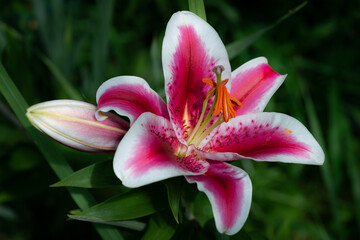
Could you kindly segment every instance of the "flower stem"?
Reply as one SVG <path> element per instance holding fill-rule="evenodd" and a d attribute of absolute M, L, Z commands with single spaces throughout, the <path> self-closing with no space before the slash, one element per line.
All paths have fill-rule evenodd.
<path fill-rule="evenodd" d="M 189 5 L 189 10 L 197 15 L 206 21 L 207 21 L 206 16 L 206 14 L 203 0 L 190 0 L 188 1 Z"/>

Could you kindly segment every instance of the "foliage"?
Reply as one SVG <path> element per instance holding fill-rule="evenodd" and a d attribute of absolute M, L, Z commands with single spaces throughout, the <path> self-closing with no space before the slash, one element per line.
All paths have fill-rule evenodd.
<path fill-rule="evenodd" d="M 358 99 L 360 74 L 355 63 L 360 47 L 355 40 L 360 36 L 355 31 L 359 23 L 358 3 L 351 1 L 310 2 L 300 11 L 274 27 L 271 25 L 297 5 L 281 0 L 248 2 L 207 0 L 205 4 L 207 21 L 217 30 L 233 57 L 231 64 L 235 67 L 257 56 L 266 56 L 276 71 L 289 74 L 284 84 L 277 92 L 266 110 L 286 113 L 299 119 L 307 126 L 326 151 L 325 166 L 306 166 L 246 161 L 236 163 L 248 172 L 253 182 L 253 201 L 249 217 L 241 232 L 231 237 L 220 235 L 216 231 L 207 199 L 191 185 L 183 184 L 183 179 L 177 178 L 134 191 L 124 188 L 111 172 L 111 155 L 93 155 L 68 149 L 38 134 L 19 117 L 27 102 L 31 105 L 43 101 L 62 98 L 80 99 L 94 103 L 96 88 L 108 78 L 120 75 L 135 75 L 145 78 L 154 89 L 163 94 L 163 81 L 160 52 L 162 39 L 167 21 L 175 11 L 188 9 L 188 4 L 196 9 L 196 1 L 179 0 L 175 1 L 85 1 L 14 1 L 4 0 L 0 8 L 0 59 L 5 68 L 1 68 L 0 123 L 0 239 L 100 239 L 96 231 L 105 239 L 115 238 L 119 232 L 124 239 L 194 239 L 355 239 L 360 237 L 360 208 L 359 149 L 360 103 Z M 103 218 L 95 218 L 90 214 L 103 208 Z M 11 92 L 4 93 L 6 80 L 14 85 Z M 114 207 L 129 210 L 116 217 Z M 190 210 L 198 220 L 186 221 Z M 9 101 L 12 97 L 19 102 L 19 110 Z M 21 100 L 14 95 L 16 87 L 25 100 Z M 59 165 L 65 166 L 63 172 L 52 172 Z M 236 54 L 230 49 L 240 42 Z M 95 228 L 85 221 L 95 222 Z M 80 221 L 66 221 L 68 217 Z M 41 147 L 36 147 L 33 140 Z"/>

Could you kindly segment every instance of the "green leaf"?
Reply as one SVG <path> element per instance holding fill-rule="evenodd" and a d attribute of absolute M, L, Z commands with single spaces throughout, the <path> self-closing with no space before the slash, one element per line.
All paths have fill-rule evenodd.
<path fill-rule="evenodd" d="M 39 54 L 39 57 L 49 69 L 50 71 L 53 75 L 55 79 L 63 89 L 65 91 L 69 98 L 77 100 L 83 100 L 81 96 L 78 92 L 69 82 L 61 72 L 57 66 L 48 58 L 45 55 Z"/>
<path fill-rule="evenodd" d="M 93 188 L 99 188 L 116 186 L 120 186 L 120 180 L 116 176 L 113 171 L 113 165 L 112 161 L 104 161 L 106 162 L 96 163 L 84 168 L 79 170 L 68 176 L 64 178 L 60 181 L 50 186 L 53 187 L 72 187 Z"/>
<path fill-rule="evenodd" d="M 107 221 L 103 219 L 95 217 L 84 216 L 80 215 L 73 215 L 69 214 L 68 217 L 75 220 L 91 222 L 96 223 L 98 223 L 110 225 L 117 226 L 121 227 L 126 228 L 137 231 L 142 231 L 145 229 L 146 225 L 147 224 L 137 221 Z"/>
<path fill-rule="evenodd" d="M 244 38 L 229 44 L 226 47 L 228 54 L 230 60 L 234 58 L 239 55 L 242 51 L 248 47 L 254 42 L 261 36 L 282 22 L 286 19 L 291 16 L 297 12 L 307 4 L 307 1 L 304 2 L 293 9 L 289 10 L 288 13 L 283 16 L 274 23 L 262 29 L 261 29 L 254 33 Z"/>
<path fill-rule="evenodd" d="M 146 232 L 142 238 L 142 240 L 166 240 L 171 239 L 171 238 L 174 234 L 176 229 L 176 225 L 174 221 L 169 217 L 170 213 L 166 212 L 157 213 L 150 219 L 148 228 Z"/>
<path fill-rule="evenodd" d="M 177 223 L 179 223 L 179 218 L 180 200 L 181 196 L 182 184 L 181 178 L 173 178 L 163 182 L 166 184 L 167 191 L 169 204 L 173 215 Z"/>
<path fill-rule="evenodd" d="M 344 117 L 343 119 L 344 123 L 344 136 L 345 156 L 346 162 L 349 179 L 351 182 L 351 187 L 354 200 L 355 204 L 354 205 L 354 214 L 357 220 L 358 229 L 360 229 L 360 186 L 359 163 L 358 158 L 356 154 L 356 144 L 355 137 L 353 137 L 353 130 L 351 129 L 351 125 L 348 119 Z"/>
<path fill-rule="evenodd" d="M 90 217 L 95 217 L 103 219 L 107 221 L 124 220 L 132 219 L 145 216 L 156 212 L 165 208 L 167 204 L 165 203 L 166 196 L 164 192 L 157 188 L 150 186 L 152 187 L 134 189 L 123 194 L 117 195 L 103 202 L 81 212 L 78 215 Z"/>
<path fill-rule="evenodd" d="M 108 58 L 109 38 L 110 28 L 111 28 L 114 6 L 114 0 L 97 0 L 96 3 L 96 15 L 93 20 L 94 20 L 93 32 L 92 59 L 92 79 L 89 91 L 92 93 L 97 91 L 96 90 L 104 80 L 105 72 L 105 68 L 107 64 Z"/>
<path fill-rule="evenodd" d="M 1 62 L 0 65 L 0 90 L 3 95 L 30 136 L 37 145 L 47 161 L 58 177 L 61 179 L 73 173 L 73 171 L 60 152 L 59 153 L 49 138 L 48 138 L 31 126 L 25 115 L 28 105 L 23 97 L 13 82 L 8 75 Z M 81 209 L 85 209 L 94 204 L 95 204 L 95 200 L 91 194 L 85 189 L 79 189 L 69 188 L 68 190 L 72 198 Z M 94 225 L 97 231 L 103 239 L 122 239 L 122 237 L 118 231 L 114 228 L 104 228 L 97 225 Z"/>
<path fill-rule="evenodd" d="M 207 222 L 214 217 L 213 216 L 211 205 L 206 195 L 202 192 L 198 192 L 198 193 L 194 201 L 191 206 L 192 211 L 194 214 L 196 218 L 196 219 L 203 228 Z"/>
<path fill-rule="evenodd" d="M 206 21 L 207 21 L 206 16 L 206 14 L 203 0 L 190 0 L 188 1 L 189 5 L 189 11 L 193 12 L 194 13 Z"/>
<path fill-rule="evenodd" d="M 338 210 L 339 209 L 339 205 L 337 197 L 337 192 L 335 187 L 333 174 L 329 162 L 327 158 L 328 154 L 325 148 L 325 142 L 321 128 L 320 122 L 315 110 L 315 106 L 311 97 L 308 91 L 308 87 L 304 81 L 301 82 L 301 92 L 304 99 L 305 104 L 308 117 L 310 125 L 310 130 L 313 135 L 323 149 L 325 154 L 325 159 L 324 163 L 320 168 L 322 176 L 327 192 L 331 208 L 330 209 L 337 227 L 338 231 L 341 231 L 343 228 L 340 218 Z"/>

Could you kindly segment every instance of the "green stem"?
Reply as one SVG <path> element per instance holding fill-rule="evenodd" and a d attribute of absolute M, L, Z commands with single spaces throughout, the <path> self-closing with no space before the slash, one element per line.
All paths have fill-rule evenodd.
<path fill-rule="evenodd" d="M 206 16 L 206 14 L 203 0 L 190 0 L 188 1 L 189 5 L 189 11 L 193 12 L 194 13 L 206 21 L 207 21 Z"/>

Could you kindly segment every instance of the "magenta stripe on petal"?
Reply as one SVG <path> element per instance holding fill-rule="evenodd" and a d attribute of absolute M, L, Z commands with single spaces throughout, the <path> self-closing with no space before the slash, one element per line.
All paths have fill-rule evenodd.
<path fill-rule="evenodd" d="M 114 158 L 114 169 L 117 176 L 122 180 L 124 185 L 130 187 L 136 187 L 165 179 L 171 177 L 183 175 L 202 174 L 207 170 L 208 164 L 205 160 L 197 159 L 190 157 L 184 159 L 175 155 L 180 149 L 181 145 L 177 138 L 170 122 L 166 119 L 155 115 L 151 113 L 143 113 L 132 126 L 119 145 Z"/>
<path fill-rule="evenodd" d="M 251 203 L 252 191 L 251 182 L 247 174 L 243 170 L 225 163 L 212 162 L 209 169 L 204 175 L 192 176 L 185 176 L 189 182 L 197 182 L 199 190 L 204 191 L 208 197 L 211 203 L 217 228 L 219 232 L 231 235 L 239 231 L 243 225 L 248 215 Z"/>
<path fill-rule="evenodd" d="M 232 76 L 231 89 L 231 95 L 240 101 L 242 104 L 241 108 L 236 107 L 237 115 L 242 115 L 250 113 L 262 112 L 266 106 L 271 97 L 285 79 L 286 75 L 281 75 L 273 70 L 267 63 L 266 59 L 262 57 L 251 60 L 246 63 L 233 72 Z"/>
<path fill-rule="evenodd" d="M 140 78 L 131 76 L 121 76 L 109 80 L 102 84 L 98 90 L 97 95 L 98 110 L 104 112 L 112 110 L 116 111 L 119 115 L 128 116 L 132 124 L 143 112 L 151 112 L 159 116 L 169 118 L 166 104 L 156 92 L 154 92 L 144 80 Z M 100 114 L 98 119 L 102 119 Z"/>
<path fill-rule="evenodd" d="M 242 157 L 256 159 L 254 160 L 274 161 L 289 162 L 311 164 L 321 164 L 324 160 L 324 154 L 320 146 L 310 133 L 300 122 L 293 118 L 284 114 L 276 113 L 258 113 L 239 116 L 231 120 L 227 123 L 222 124 L 209 135 L 200 146 L 201 150 L 209 153 L 203 155 L 214 160 L 234 160 L 235 155 L 238 154 L 238 158 Z M 229 154 L 222 156 L 225 159 L 213 159 L 221 157 L 221 152 L 226 153 L 237 153 L 234 155 Z M 210 157 L 212 152 L 214 152 L 214 158 Z M 230 155 L 230 159 L 225 158 Z"/>
<path fill-rule="evenodd" d="M 179 38 L 179 45 L 175 53 L 171 67 L 173 80 L 166 85 L 166 92 L 169 97 L 168 102 L 171 118 L 176 127 L 176 131 L 181 131 L 185 128 L 182 126 L 186 123 L 186 127 L 193 128 L 196 124 L 201 113 L 206 94 L 209 91 L 210 87 L 202 82 L 202 78 L 207 78 L 214 79 L 214 74 L 212 71 L 213 66 L 215 66 L 215 59 L 208 56 L 204 45 L 192 26 L 181 26 L 179 29 L 180 33 Z"/>
<path fill-rule="evenodd" d="M 219 130 L 223 132 L 223 134 L 219 134 L 212 140 L 213 144 L 211 150 L 217 152 L 234 152 L 252 158 L 265 158 L 274 155 L 282 154 L 291 155 L 297 155 L 299 154 L 304 157 L 308 157 L 309 146 L 304 143 L 299 143 L 293 135 L 279 126 L 274 126 L 267 123 L 265 124 L 251 119 L 251 123 L 246 125 L 241 122 L 239 122 L 237 126 L 225 126 Z M 204 151 L 208 151 L 208 149 L 204 149 Z"/>
<path fill-rule="evenodd" d="M 163 43 L 162 60 L 164 70 L 165 84 L 165 89 L 170 117 L 175 130 L 180 142 L 185 143 L 184 139 L 191 130 L 196 124 L 200 116 L 205 98 L 210 86 L 201 81 L 205 78 L 215 80 L 215 74 L 211 71 L 215 65 L 220 65 L 224 66 L 223 78 L 230 78 L 231 70 L 226 50 L 220 38 L 214 29 L 205 21 L 191 12 L 184 11 L 173 14 L 167 26 Z M 208 104 L 208 109 L 210 108 L 211 100 Z M 231 87 L 229 83 L 227 87 Z"/>

